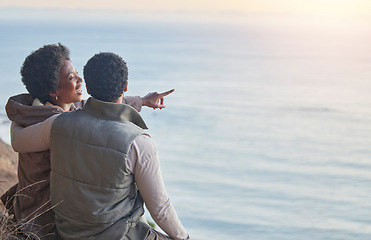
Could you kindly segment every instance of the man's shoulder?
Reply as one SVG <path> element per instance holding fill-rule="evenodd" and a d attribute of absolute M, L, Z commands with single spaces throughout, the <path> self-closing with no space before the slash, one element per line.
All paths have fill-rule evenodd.
<path fill-rule="evenodd" d="M 143 133 L 139 135 L 134 139 L 133 144 L 134 147 L 142 151 L 147 151 L 151 152 L 156 151 L 156 147 L 154 142 L 151 137 L 147 133 L 143 132 Z"/>

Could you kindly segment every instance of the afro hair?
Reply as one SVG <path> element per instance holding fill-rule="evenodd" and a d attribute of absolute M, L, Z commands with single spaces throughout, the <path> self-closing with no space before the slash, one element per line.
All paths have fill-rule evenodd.
<path fill-rule="evenodd" d="M 46 45 L 39 49 L 31 53 L 25 60 L 22 67 L 20 72 L 22 77 L 22 81 L 26 87 L 26 88 L 32 97 L 37 98 L 44 103 L 49 100 L 49 94 L 55 92 L 59 85 L 59 81 L 60 71 L 63 65 L 65 60 L 70 60 L 69 53 L 69 49 L 63 45 L 59 43 L 58 45 L 54 44 Z"/>

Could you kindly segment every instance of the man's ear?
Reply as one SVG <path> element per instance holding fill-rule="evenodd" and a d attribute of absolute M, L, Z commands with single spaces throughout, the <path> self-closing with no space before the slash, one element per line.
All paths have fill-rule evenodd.
<path fill-rule="evenodd" d="M 87 86 L 86 87 L 87 92 L 90 96 L 90 92 Z"/>
<path fill-rule="evenodd" d="M 127 92 L 128 85 L 128 81 L 127 80 L 126 85 L 124 91 L 125 92 Z"/>

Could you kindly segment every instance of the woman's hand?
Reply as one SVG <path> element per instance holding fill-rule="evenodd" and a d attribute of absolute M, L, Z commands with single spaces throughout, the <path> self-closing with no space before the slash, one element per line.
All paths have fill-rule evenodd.
<path fill-rule="evenodd" d="M 145 106 L 155 109 L 158 108 L 163 109 L 161 108 L 165 108 L 164 101 L 164 97 L 170 94 L 176 90 L 174 89 L 167 91 L 162 93 L 152 92 L 148 94 L 142 98 L 142 105 Z"/>

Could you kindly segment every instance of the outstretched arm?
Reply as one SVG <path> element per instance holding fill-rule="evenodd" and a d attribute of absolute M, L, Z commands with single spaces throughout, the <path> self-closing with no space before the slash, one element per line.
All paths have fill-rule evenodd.
<path fill-rule="evenodd" d="M 171 90 L 162 93 L 154 92 L 148 93 L 145 97 L 133 96 L 124 96 L 123 101 L 123 103 L 131 106 L 139 112 L 141 111 L 143 105 L 154 109 L 158 108 L 163 109 L 161 108 L 165 108 L 164 101 L 164 97 L 170 94 L 175 91 L 175 89 L 171 89 Z M 86 101 L 87 100 L 83 100 L 83 101 L 77 103 L 73 103 L 70 110 L 76 110 L 81 108 L 85 105 Z"/>

